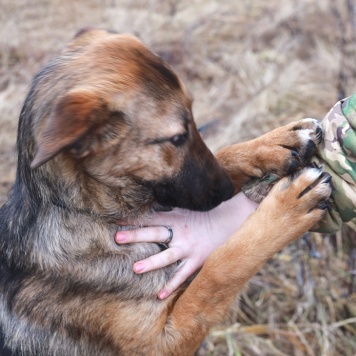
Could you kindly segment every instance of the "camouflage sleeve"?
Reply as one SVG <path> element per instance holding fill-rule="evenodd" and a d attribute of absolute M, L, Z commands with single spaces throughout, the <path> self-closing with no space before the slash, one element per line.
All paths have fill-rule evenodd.
<path fill-rule="evenodd" d="M 316 154 L 311 160 L 315 162 L 331 175 L 334 188 L 330 201 L 330 205 L 324 218 L 314 230 L 319 232 L 330 233 L 338 231 L 343 223 L 348 223 L 351 227 L 356 228 L 356 92 L 354 95 L 337 103 L 329 112 L 322 121 L 321 124 L 324 136 Z M 269 174 L 261 179 L 249 181 L 241 190 L 252 200 L 260 203 L 265 196 L 266 196 L 273 185 L 280 178 L 273 174 Z"/>
<path fill-rule="evenodd" d="M 326 216 L 318 226 L 317 231 L 324 232 L 335 232 L 340 228 L 343 222 L 355 227 L 356 225 L 356 92 L 354 95 L 337 103 L 329 112 L 322 121 L 321 124 L 324 136 L 314 159 L 318 164 L 323 166 L 323 170 L 331 174 L 334 188 L 331 199 L 331 203 Z"/>

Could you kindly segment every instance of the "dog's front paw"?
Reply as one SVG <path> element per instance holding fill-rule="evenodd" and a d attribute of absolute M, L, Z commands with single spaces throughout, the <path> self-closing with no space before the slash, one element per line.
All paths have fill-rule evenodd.
<path fill-rule="evenodd" d="M 308 118 L 298 122 L 294 122 L 274 130 L 262 136 L 258 140 L 258 157 L 264 173 L 271 172 L 276 173 L 281 176 L 289 174 L 306 165 L 309 161 L 322 138 L 322 131 L 317 120 Z"/>
<path fill-rule="evenodd" d="M 252 178 L 261 178 L 268 174 L 274 174 L 278 177 L 282 177 L 294 172 L 303 167 L 307 164 L 321 140 L 322 136 L 322 131 L 316 119 L 304 119 L 278 128 L 264 135 L 253 140 L 226 147 L 220 150 L 216 155 L 223 167 L 225 168 L 232 178 L 237 192 L 248 181 Z"/>
<path fill-rule="evenodd" d="M 317 120 L 311 118 L 307 118 L 298 122 L 290 124 L 290 129 L 288 124 L 285 128 L 290 130 L 289 135 L 287 132 L 287 142 L 289 139 L 294 143 L 290 146 L 286 145 L 284 147 L 290 150 L 293 157 L 301 163 L 301 165 L 305 165 L 309 161 L 318 145 L 321 141 L 322 137 L 322 130 Z M 291 168 L 293 165 L 291 163 Z M 296 135 L 296 137 L 292 136 Z"/>
<path fill-rule="evenodd" d="M 290 236 L 293 239 L 304 233 L 314 226 L 324 215 L 328 205 L 328 200 L 332 192 L 331 177 L 329 174 L 325 173 L 319 168 L 304 168 L 293 175 L 283 178 L 275 185 L 266 199 L 262 202 L 261 207 L 270 215 L 269 219 L 277 223 L 280 235 Z"/>

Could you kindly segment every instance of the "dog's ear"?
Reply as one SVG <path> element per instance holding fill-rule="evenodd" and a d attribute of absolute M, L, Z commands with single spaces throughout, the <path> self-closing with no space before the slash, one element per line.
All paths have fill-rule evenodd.
<path fill-rule="evenodd" d="M 81 139 L 91 130 L 105 121 L 108 115 L 108 109 L 106 103 L 92 89 L 80 88 L 69 92 L 58 101 L 53 112 L 51 113 L 37 142 L 37 152 L 31 164 L 31 168 L 36 168 L 49 160 L 61 151 L 72 146 Z M 86 155 L 82 151 L 81 156 Z"/>

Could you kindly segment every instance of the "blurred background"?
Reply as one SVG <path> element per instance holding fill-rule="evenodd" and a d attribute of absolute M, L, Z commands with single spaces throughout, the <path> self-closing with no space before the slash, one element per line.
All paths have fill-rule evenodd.
<path fill-rule="evenodd" d="M 33 75 L 62 49 L 66 42 L 81 28 L 89 25 L 137 35 L 146 44 L 169 63 L 183 79 L 194 97 L 194 114 L 199 127 L 204 128 L 202 135 L 213 151 L 225 145 L 250 139 L 285 123 L 307 117 L 321 119 L 338 100 L 356 91 L 356 0 L 179 0 L 0 0 L 0 206 L 5 202 L 6 195 L 14 180 L 16 165 L 16 130 L 19 114 Z M 336 235 L 309 234 L 276 255 L 250 283 L 236 302 L 224 324 L 213 329 L 198 351 L 198 355 L 356 355 L 356 232 L 351 228 L 346 226 Z"/>

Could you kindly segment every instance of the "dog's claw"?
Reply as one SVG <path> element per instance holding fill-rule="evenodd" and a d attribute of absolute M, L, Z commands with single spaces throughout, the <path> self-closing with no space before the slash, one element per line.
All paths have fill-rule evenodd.
<path fill-rule="evenodd" d="M 325 177 L 323 181 L 323 183 L 328 183 L 332 180 L 332 176 L 327 173 L 325 173 Z"/>
<path fill-rule="evenodd" d="M 322 130 L 320 126 L 319 125 L 316 129 L 316 138 L 318 143 L 320 143 L 322 139 Z"/>

